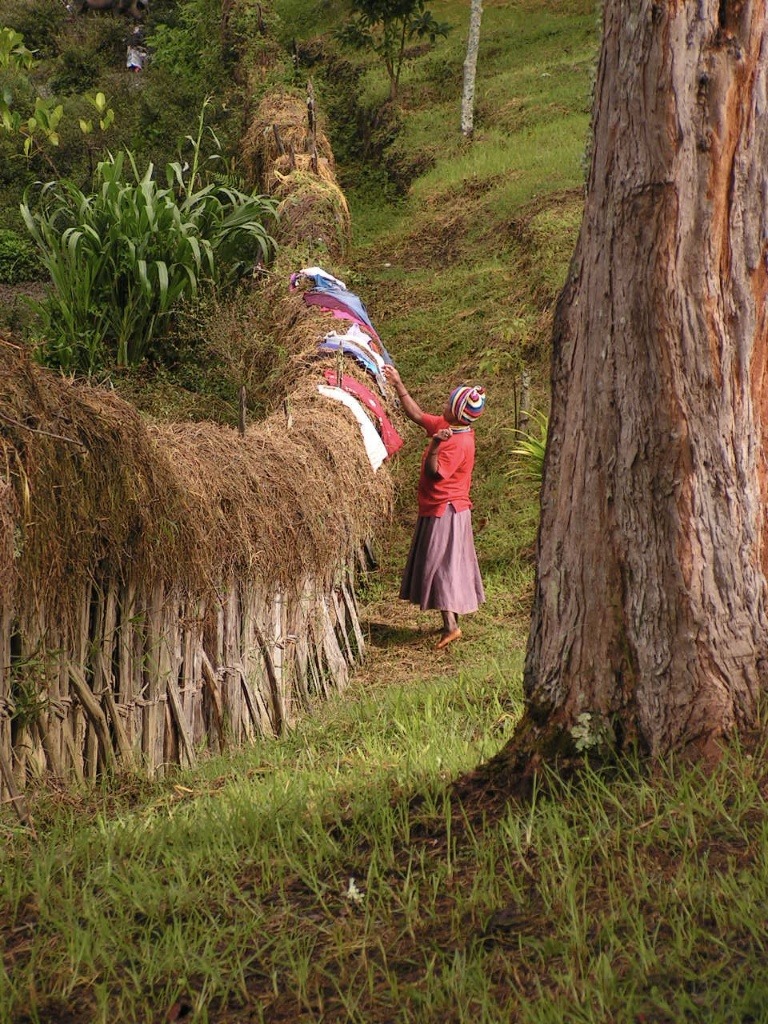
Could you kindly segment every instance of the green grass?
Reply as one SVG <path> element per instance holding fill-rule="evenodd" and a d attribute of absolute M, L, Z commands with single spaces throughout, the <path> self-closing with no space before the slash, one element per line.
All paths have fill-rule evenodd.
<path fill-rule="evenodd" d="M 40 797 L 33 806 L 41 841 L 5 824 L 0 888 L 3 952 L 0 980 L 0 1020 L 162 1021 L 174 1005 L 194 1021 L 482 1021 L 761 1021 L 768 1010 L 764 916 L 768 900 L 765 749 L 732 750 L 711 773 L 685 767 L 648 774 L 636 761 L 611 771 L 586 768 L 571 782 L 547 775 L 529 802 L 501 804 L 469 789 L 463 806 L 445 785 L 502 746 L 520 712 L 519 663 L 480 659 L 474 670 L 405 685 L 381 686 L 334 701 L 281 740 L 259 744 L 230 760 L 214 759 L 193 774 L 80 797 Z"/>
<path fill-rule="evenodd" d="M 0 918 L 7 941 L 0 976 L 0 1019 L 19 1019 L 27 1007 L 41 1020 L 56 1001 L 81 1005 L 82 1020 L 151 1020 L 152 1007 L 166 1009 L 183 996 L 206 1006 L 211 1000 L 241 1000 L 255 984 L 272 1003 L 307 1004 L 314 1000 L 319 978 L 325 985 L 344 950 L 375 942 L 381 923 L 402 911 L 406 933 L 421 920 L 420 898 L 435 904 L 438 885 L 419 897 L 415 863 L 408 868 L 409 882 L 395 876 L 414 821 L 408 803 L 415 792 L 426 801 L 417 818 L 431 823 L 448 813 L 444 782 L 492 753 L 510 732 L 521 705 L 509 680 L 519 676 L 519 660 L 502 663 L 486 662 L 455 679 L 382 689 L 328 705 L 284 739 L 259 744 L 230 761 L 211 761 L 193 775 L 141 787 L 137 807 L 129 790 L 96 794 L 85 804 L 41 797 L 34 811 L 43 841 L 38 847 L 22 832 L 5 827 L 0 876 Z M 361 906 L 344 897 L 351 876 L 366 896 Z M 421 863 L 428 859 L 428 849 L 412 855 Z"/>

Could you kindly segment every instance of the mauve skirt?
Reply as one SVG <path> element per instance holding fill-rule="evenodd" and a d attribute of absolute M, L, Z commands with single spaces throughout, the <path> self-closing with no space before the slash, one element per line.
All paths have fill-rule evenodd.
<path fill-rule="evenodd" d="M 400 598 L 419 605 L 422 610 L 434 609 L 452 611 L 458 614 L 466 614 L 476 611 L 485 598 L 473 539 L 471 510 L 456 512 L 449 502 L 443 517 L 418 517 L 408 558 L 401 583 Z"/>

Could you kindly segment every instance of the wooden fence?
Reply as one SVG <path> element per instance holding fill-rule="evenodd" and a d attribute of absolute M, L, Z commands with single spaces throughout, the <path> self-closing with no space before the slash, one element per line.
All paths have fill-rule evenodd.
<path fill-rule="evenodd" d="M 159 583 L 147 587 L 132 581 L 91 583 L 83 593 L 77 622 L 65 633 L 53 633 L 44 606 L 23 622 L 15 622 L 10 607 L 0 608 L 0 792 L 3 800 L 17 799 L 27 780 L 48 775 L 61 779 L 92 780 L 105 771 L 138 769 L 157 773 L 169 764 L 194 765 L 201 750 L 217 754 L 257 736 L 279 734 L 313 700 L 345 688 L 349 666 L 362 655 L 364 644 L 353 587 L 354 565 L 323 589 L 308 578 L 292 593 L 277 590 L 268 596 L 235 584 L 210 603 L 190 602 Z"/>
<path fill-rule="evenodd" d="M 162 772 L 168 764 L 193 765 L 202 752 L 218 753 L 263 735 L 277 735 L 313 702 L 345 688 L 350 666 L 363 655 L 364 643 L 354 592 L 354 577 L 364 559 L 351 555 L 389 505 L 387 473 L 373 474 L 355 420 L 317 397 L 318 365 L 309 373 L 302 351 L 315 353 L 324 323 L 295 296 L 287 295 L 284 318 L 301 373 L 285 403 L 291 415 L 276 414 L 242 444 L 217 425 L 186 424 L 149 430 L 135 411 L 108 392 L 84 389 L 34 366 L 23 348 L 0 337 L 0 800 L 13 802 L 24 818 L 23 787 L 36 779 L 88 781 L 113 771 Z M 265 98 L 245 145 L 268 188 L 271 167 L 286 156 L 263 145 L 265 139 L 289 140 L 293 156 L 278 178 L 289 192 L 307 188 L 295 155 L 303 149 L 317 179 L 318 209 L 303 208 L 301 228 L 320 238 L 321 206 L 333 226 L 346 202 L 331 173 L 332 156 L 314 121 L 303 126 L 305 105 L 293 95 Z M 194 556 L 212 534 L 217 536 L 203 560 L 206 585 L 193 597 L 169 580 L 194 578 Z M 76 600 L 51 593 L 65 565 Z M 293 580 L 292 586 L 264 583 L 274 576 Z M 213 586 L 220 572 L 239 581 Z M 78 493 L 85 497 L 77 508 L 70 499 Z M 99 569 L 114 554 L 112 570 Z M 329 199 L 329 181 L 339 193 Z"/>

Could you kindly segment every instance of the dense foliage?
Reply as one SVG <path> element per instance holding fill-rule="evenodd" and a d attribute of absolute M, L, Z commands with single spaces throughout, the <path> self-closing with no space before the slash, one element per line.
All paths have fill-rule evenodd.
<path fill-rule="evenodd" d="M 29 239 L 12 230 L 0 229 L 0 283 L 7 284 L 14 284 L 43 277 L 45 273 L 34 245 Z"/>
<path fill-rule="evenodd" d="M 152 163 L 142 175 L 130 151 L 101 161 L 96 170 L 96 190 L 87 194 L 70 181 L 50 181 L 26 198 L 21 210 L 28 229 L 41 251 L 43 262 L 50 275 L 54 291 L 39 304 L 44 340 L 40 353 L 45 363 L 88 373 L 109 365 L 134 366 L 152 351 L 155 340 L 164 332 L 177 302 L 185 296 L 195 297 L 201 285 L 227 286 L 272 252 L 273 242 L 266 227 L 274 212 L 274 203 L 262 196 L 248 194 L 229 185 L 202 181 L 199 161 L 202 115 L 191 167 L 175 162 L 166 165 L 166 187 L 157 184 Z"/>
<path fill-rule="evenodd" d="M 234 64 L 235 51 L 228 45 L 219 5 L 215 0 L 197 0 L 193 3 L 156 0 L 140 26 L 126 16 L 106 11 L 83 11 L 79 5 L 36 0 L 4 0 L 0 25 L 0 226 L 21 228 L 18 208 L 25 188 L 34 180 L 70 179 L 86 192 L 92 187 L 95 168 L 108 150 L 130 149 L 141 166 L 150 162 L 161 168 L 176 158 L 179 139 L 194 131 L 197 112 L 206 95 L 215 92 L 217 101 L 207 109 L 207 122 L 215 128 L 226 152 L 231 152 L 241 129 Z M 114 120 L 85 137 L 80 122 L 93 118 L 93 96 L 104 93 L 108 108 L 115 111 Z M 126 49 L 134 43 L 137 30 L 152 56 L 143 73 L 135 75 L 126 69 Z"/>

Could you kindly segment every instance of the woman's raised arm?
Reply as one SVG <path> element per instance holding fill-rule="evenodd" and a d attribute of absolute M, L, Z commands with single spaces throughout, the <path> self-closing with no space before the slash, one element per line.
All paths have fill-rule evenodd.
<path fill-rule="evenodd" d="M 422 425 L 424 413 L 416 401 L 411 397 L 403 383 L 398 370 L 392 364 L 386 364 L 383 369 L 385 376 L 395 389 L 403 410 L 407 417 L 418 425 Z"/>

